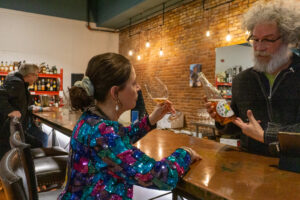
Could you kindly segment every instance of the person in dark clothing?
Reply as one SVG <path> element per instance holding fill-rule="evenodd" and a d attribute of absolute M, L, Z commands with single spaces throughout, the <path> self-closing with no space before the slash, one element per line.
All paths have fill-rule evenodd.
<path fill-rule="evenodd" d="M 266 155 L 271 155 L 270 149 L 272 143 L 278 141 L 277 135 L 280 130 L 300 131 L 300 57 L 292 53 L 290 46 L 294 46 L 300 41 L 300 28 L 299 23 L 300 13 L 291 2 L 276 2 L 263 3 L 259 2 L 246 13 L 244 19 L 244 25 L 251 33 L 248 41 L 253 44 L 254 56 L 254 67 L 246 70 L 237 75 L 232 84 L 232 97 L 231 106 L 237 117 L 233 122 L 225 126 L 216 122 L 216 127 L 223 133 L 240 135 L 241 143 L 242 148 L 250 152 Z M 214 119 L 216 114 L 212 109 L 212 103 L 206 103 L 207 110 Z"/>
<path fill-rule="evenodd" d="M 0 122 L 3 126 L 1 135 L 3 135 L 2 140 L 8 144 L 9 144 L 9 124 L 9 117 L 15 116 L 20 118 L 22 126 L 25 131 L 25 139 L 27 143 L 31 144 L 32 147 L 42 147 L 44 139 L 47 135 L 41 131 L 39 134 L 40 139 L 36 137 L 31 134 L 33 128 L 28 129 L 29 127 L 29 123 L 32 119 L 31 118 L 31 111 L 29 107 L 32 103 L 32 99 L 28 90 L 28 86 L 33 84 L 38 78 L 38 68 L 36 65 L 28 64 L 22 64 L 18 72 L 13 72 L 8 74 L 5 80 L 2 91 L 5 95 L 1 98 L 0 106 L 6 109 L 0 110 L 1 114 L 1 120 Z M 38 109 L 34 107 L 33 110 Z"/>
<path fill-rule="evenodd" d="M 136 102 L 136 106 L 131 110 L 138 111 L 139 119 L 139 120 L 143 118 L 144 116 L 148 115 L 147 111 L 145 107 L 144 99 L 143 98 L 142 92 L 140 89 L 138 92 L 138 98 Z"/>
<path fill-rule="evenodd" d="M 21 117 L 21 113 L 19 111 L 15 110 L 13 110 L 8 101 L 8 95 L 6 90 L 2 88 L 0 88 L 0 160 L 4 154 L 8 151 L 10 150 L 9 140 L 8 139 L 10 135 L 9 131 L 10 119 L 14 117 L 20 118 Z"/>

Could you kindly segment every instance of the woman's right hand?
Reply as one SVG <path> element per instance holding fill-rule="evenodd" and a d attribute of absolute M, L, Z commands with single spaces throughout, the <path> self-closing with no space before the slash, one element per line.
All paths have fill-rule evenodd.
<path fill-rule="evenodd" d="M 156 124 L 156 122 L 163 118 L 165 114 L 170 113 L 168 112 L 174 113 L 176 112 L 172 105 L 172 104 L 173 103 L 168 100 L 166 100 L 166 101 L 162 103 L 157 105 L 154 110 L 149 116 L 149 120 L 151 124 L 152 125 Z"/>
<path fill-rule="evenodd" d="M 214 112 L 214 108 L 212 104 L 212 103 L 207 101 L 207 97 L 205 95 L 204 97 L 205 105 L 206 109 L 209 114 L 211 118 L 215 120 L 216 118 L 216 112 Z"/>
<path fill-rule="evenodd" d="M 183 149 L 189 153 L 191 157 L 191 163 L 193 163 L 197 161 L 202 159 L 200 155 L 195 151 L 191 148 L 189 147 L 183 146 L 179 148 Z"/>

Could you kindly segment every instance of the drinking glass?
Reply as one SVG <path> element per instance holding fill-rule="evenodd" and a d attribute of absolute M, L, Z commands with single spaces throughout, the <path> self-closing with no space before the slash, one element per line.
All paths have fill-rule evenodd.
<path fill-rule="evenodd" d="M 168 101 L 168 91 L 167 87 L 158 77 L 154 77 L 154 79 L 153 79 L 146 84 L 145 83 L 145 88 L 149 96 L 156 104 L 159 104 L 164 103 L 167 99 Z M 174 112 L 176 113 L 170 115 L 168 119 L 168 121 L 171 121 L 177 119 L 182 113 L 178 111 Z"/>

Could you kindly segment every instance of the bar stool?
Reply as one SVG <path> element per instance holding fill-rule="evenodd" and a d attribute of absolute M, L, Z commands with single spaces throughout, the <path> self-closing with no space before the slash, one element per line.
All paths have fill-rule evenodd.
<path fill-rule="evenodd" d="M 6 200 L 35 200 L 44 198 L 51 199 L 57 199 L 57 198 L 61 191 L 61 189 L 53 191 L 49 191 L 40 193 L 37 192 L 36 181 L 34 171 L 30 170 L 30 168 L 26 160 L 25 154 L 21 153 L 22 149 L 13 148 L 5 154 L 0 163 L 0 177 L 3 187 Z M 29 148 L 28 146 L 24 148 Z"/>
<path fill-rule="evenodd" d="M 67 155 L 56 156 L 52 156 L 33 158 L 31 152 L 30 145 L 22 142 L 21 137 L 19 131 L 17 131 L 10 136 L 10 144 L 12 148 L 19 148 L 21 155 L 24 155 L 26 165 L 31 172 L 35 174 L 37 181 L 38 186 L 47 186 L 48 188 L 59 187 L 63 184 L 66 172 L 67 163 L 68 157 Z"/>
<path fill-rule="evenodd" d="M 31 148 L 31 153 L 33 157 L 33 158 L 46 157 L 51 156 L 55 156 L 68 155 L 68 152 L 67 152 L 62 148 L 58 146 L 53 146 L 55 147 L 39 148 Z M 21 124 L 18 118 L 12 118 L 10 122 L 10 134 L 12 134 L 17 131 L 19 131 L 21 141 L 25 143 L 25 135 Z"/>

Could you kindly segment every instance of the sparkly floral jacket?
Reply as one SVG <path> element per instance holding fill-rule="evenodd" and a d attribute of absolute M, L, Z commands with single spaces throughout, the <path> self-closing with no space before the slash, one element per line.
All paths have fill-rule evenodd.
<path fill-rule="evenodd" d="M 144 136 L 153 128 L 150 124 L 147 115 L 140 121 L 128 127 L 124 127 L 119 123 L 115 121 L 111 121 L 98 109 L 94 107 L 83 113 L 73 131 L 70 149 L 70 157 L 65 188 L 58 199 L 68 200 L 73 199 L 129 200 L 133 197 L 133 185 L 138 185 L 153 189 L 170 190 L 175 187 L 180 177 L 188 170 L 191 160 L 189 153 L 182 149 L 178 149 L 168 157 L 160 161 L 156 161 L 148 156 L 132 145 L 135 142 Z"/>

